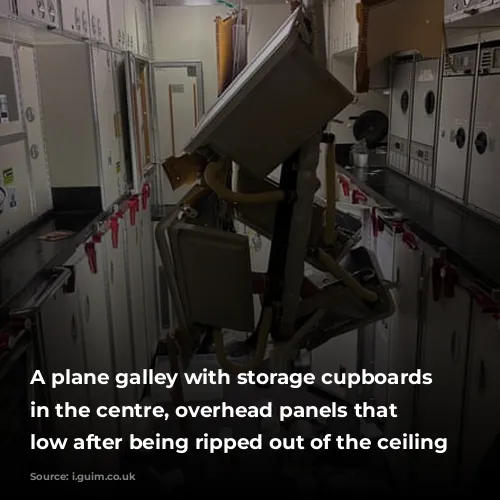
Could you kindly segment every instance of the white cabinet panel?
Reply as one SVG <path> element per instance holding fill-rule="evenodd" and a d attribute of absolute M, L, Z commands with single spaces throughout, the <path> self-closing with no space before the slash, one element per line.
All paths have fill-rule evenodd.
<path fill-rule="evenodd" d="M 60 22 L 59 6 L 57 0 L 17 0 L 17 15 L 22 18 L 30 21 L 34 21 L 53 26 L 59 26 Z"/>
<path fill-rule="evenodd" d="M 29 174 L 25 139 L 20 139 L 15 142 L 6 144 L 0 147 L 0 214 L 1 219 L 0 226 L 0 243 L 13 234 L 21 229 L 32 219 L 32 215 Z"/>
<path fill-rule="evenodd" d="M 113 375 L 114 371 L 112 356 L 110 329 L 110 319 L 107 306 L 105 285 L 106 279 L 106 255 L 105 246 L 101 243 L 88 242 L 85 249 L 87 253 L 75 264 L 76 282 L 84 339 L 87 370 L 92 373 L 105 373 Z M 91 406 L 95 408 L 101 405 L 112 406 L 115 402 L 115 389 L 113 384 L 89 386 L 90 400 Z M 117 433 L 116 421 L 112 419 L 103 419 L 96 416 L 92 419 L 93 433 L 114 437 Z"/>
<path fill-rule="evenodd" d="M 84 349 L 84 343 L 81 330 L 77 292 L 67 293 L 61 288 L 56 294 L 43 305 L 40 312 L 41 332 L 47 375 L 54 373 L 62 373 L 69 368 L 73 372 L 82 373 L 86 372 Z M 88 387 L 83 385 L 70 386 L 65 384 L 50 390 L 51 405 L 67 403 L 76 407 L 89 406 L 89 398 Z M 54 418 L 53 423 L 55 436 L 70 439 L 87 436 L 91 431 L 89 419 L 79 418 L 70 419 Z M 72 450 L 72 446 L 63 451 L 63 460 L 69 470 L 75 470 L 88 459 L 88 452 Z"/>
<path fill-rule="evenodd" d="M 11 4 L 11 0 L 0 0 L 0 14 L 5 15 L 9 15 L 12 13 Z"/>
<path fill-rule="evenodd" d="M 63 0 L 60 2 L 61 8 L 62 28 L 66 31 L 79 35 L 85 38 L 90 37 L 90 24 L 88 6 L 87 0 Z"/>
<path fill-rule="evenodd" d="M 25 117 L 32 179 L 32 189 L 34 200 L 34 215 L 39 216 L 52 209 L 52 199 L 45 144 L 42 129 L 41 109 L 35 53 L 33 48 L 25 46 L 18 46 L 18 58 L 23 112 Z"/>
<path fill-rule="evenodd" d="M 125 0 L 124 6 L 125 18 L 125 28 L 126 34 L 125 45 L 125 49 L 135 54 L 139 54 L 138 45 L 138 30 L 137 21 L 136 4 L 135 0 Z"/>
<path fill-rule="evenodd" d="M 441 296 L 438 301 L 434 301 L 431 276 L 429 275 L 430 286 L 427 292 L 427 308 L 425 316 L 421 368 L 424 372 L 432 374 L 433 380 L 432 385 L 423 385 L 418 388 L 417 413 L 417 423 L 416 430 L 420 435 L 434 439 L 447 438 L 447 453 L 437 454 L 433 451 L 416 454 L 416 476 L 423 487 L 432 485 L 440 487 L 440 492 L 456 483 L 457 473 L 464 386 L 467 360 L 467 351 L 471 306 L 470 294 L 462 288 L 455 288 L 453 298 Z"/>
<path fill-rule="evenodd" d="M 114 79 L 112 53 L 108 51 L 93 47 L 93 53 L 96 103 L 100 140 L 101 167 L 104 196 L 103 197 L 103 207 L 106 209 L 113 205 L 120 195 L 120 189 L 119 180 L 121 173 L 120 163 L 121 159 L 116 135 L 115 122 L 116 113 Z"/>
<path fill-rule="evenodd" d="M 0 42 L 0 74 L 2 77 L 0 80 L 0 137 L 24 132 L 23 131 L 22 112 L 20 104 L 19 87 L 15 61 L 14 48 L 13 44 Z"/>
<path fill-rule="evenodd" d="M 138 54 L 145 56 L 148 56 L 150 52 L 149 48 L 148 33 L 148 13 L 146 3 L 144 0 L 136 0 L 136 14 L 137 24 L 138 46 Z"/>
<path fill-rule="evenodd" d="M 113 339 L 113 350 L 116 373 L 134 373 L 134 358 L 132 338 L 132 330 L 130 317 L 127 313 L 129 306 L 128 298 L 127 275 L 125 256 L 125 247 L 126 243 L 125 226 L 122 219 L 114 219 L 104 238 L 109 271 L 108 288 L 112 323 Z M 117 390 L 118 405 L 131 405 L 137 403 L 136 392 L 134 385 L 126 388 Z M 121 419 L 120 423 L 123 435 L 132 432 L 133 423 L 132 419 Z"/>
<path fill-rule="evenodd" d="M 396 305 L 396 315 L 391 320 L 389 356 L 389 373 L 413 373 L 417 368 L 419 321 L 419 299 L 422 264 L 422 254 L 419 250 L 415 250 L 406 244 L 401 236 L 397 238 L 395 254 L 396 264 L 395 275 L 398 281 L 398 286 L 394 294 Z M 386 423 L 386 434 L 390 437 L 399 437 L 406 432 L 411 432 L 414 416 L 414 407 L 415 387 L 408 385 L 390 385 L 388 389 L 388 403 L 398 406 L 398 418 L 388 419 Z M 388 455 L 395 478 L 400 478 L 404 482 L 410 471 L 410 453 L 403 451 Z"/>
<path fill-rule="evenodd" d="M 110 19 L 109 19 L 111 34 L 111 42 L 114 47 L 120 49 L 126 49 L 126 35 L 125 12 L 125 4 L 124 0 L 108 0 L 109 12 Z"/>
<path fill-rule="evenodd" d="M 145 312 L 148 341 L 148 350 L 150 362 L 155 354 L 159 339 L 159 329 L 158 314 L 156 296 L 156 287 L 154 242 L 153 225 L 151 211 L 151 203 L 148 203 L 145 209 L 142 213 L 141 222 L 141 240 L 142 266 L 144 286 Z M 143 197 L 148 193 L 145 190 Z"/>
<path fill-rule="evenodd" d="M 131 211 L 126 212 L 127 259 L 128 277 L 130 294 L 133 329 L 134 348 L 135 360 L 135 370 L 140 371 L 149 367 L 148 362 L 148 355 L 147 334 L 145 317 L 144 287 L 143 280 L 142 267 L 141 234 L 141 213 L 139 210 L 135 215 L 135 221 L 131 221 Z"/>
<path fill-rule="evenodd" d="M 108 4 L 107 0 L 89 0 L 90 31 L 90 35 L 91 39 L 105 43 L 110 42 L 110 29 L 108 13 Z"/>
<path fill-rule="evenodd" d="M 466 481 L 470 480 L 491 446 L 500 433 L 500 330 L 498 322 L 493 316 L 481 312 L 477 307 L 473 318 L 471 334 L 471 360 L 469 369 L 463 437 L 463 469 L 460 474 Z"/>

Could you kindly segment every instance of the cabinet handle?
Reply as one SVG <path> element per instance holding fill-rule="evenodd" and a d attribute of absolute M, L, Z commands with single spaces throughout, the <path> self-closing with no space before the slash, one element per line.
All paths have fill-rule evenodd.
<path fill-rule="evenodd" d="M 90 306 L 90 300 L 88 295 L 86 295 L 84 303 L 84 307 L 85 321 L 88 323 L 90 320 L 90 313 L 91 315 Z"/>
<path fill-rule="evenodd" d="M 74 22 L 75 20 L 75 30 L 80 31 L 81 29 L 81 22 L 80 11 L 78 7 L 76 7 L 74 17 L 75 17 Z"/>
<path fill-rule="evenodd" d="M 109 265 L 110 273 L 110 282 L 113 286 L 114 284 L 114 265 L 113 261 L 110 261 L 110 267 Z"/>
<path fill-rule="evenodd" d="M 73 314 L 71 320 L 71 336 L 73 340 L 76 340 L 78 336 L 77 327 L 76 317 L 75 314 Z"/>
<path fill-rule="evenodd" d="M 38 159 L 38 158 L 40 154 L 40 149 L 38 145 L 34 144 L 30 147 L 30 155 L 31 159 L 35 160 Z"/>
<path fill-rule="evenodd" d="M 486 390 L 486 385 L 487 381 L 486 370 L 485 364 L 483 360 L 481 360 L 479 371 L 478 382 L 478 391 L 483 394 Z"/>
<path fill-rule="evenodd" d="M 87 33 L 88 31 L 88 24 L 87 15 L 86 11 L 83 11 L 82 14 L 82 24 L 84 32 Z"/>
<path fill-rule="evenodd" d="M 91 26 L 92 34 L 95 36 L 97 33 L 97 21 L 95 15 L 92 15 L 91 22 Z"/>
<path fill-rule="evenodd" d="M 458 333 L 456 330 L 452 332 L 451 339 L 451 356 L 454 363 L 458 363 L 460 359 L 460 345 L 458 341 Z"/>
<path fill-rule="evenodd" d="M 43 20 L 45 17 L 46 12 L 44 0 L 39 0 L 38 3 L 38 9 L 39 15 Z"/>
<path fill-rule="evenodd" d="M 51 22 L 55 22 L 56 20 L 56 10 L 53 2 L 51 1 L 49 1 L 48 6 L 48 10 L 49 18 Z"/>
<path fill-rule="evenodd" d="M 34 121 L 36 117 L 36 113 L 33 107 L 27 107 L 25 113 L 27 121 L 30 123 L 34 122 Z"/>

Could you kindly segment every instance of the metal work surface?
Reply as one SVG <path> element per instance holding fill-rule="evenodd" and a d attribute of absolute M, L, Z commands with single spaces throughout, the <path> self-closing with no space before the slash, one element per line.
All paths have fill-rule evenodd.
<path fill-rule="evenodd" d="M 500 288 L 500 262 L 498 258 L 500 254 L 500 228 L 479 216 L 470 212 L 442 196 L 418 184 L 387 168 L 373 170 L 366 176 L 366 169 L 346 169 L 339 166 L 339 172 L 345 175 L 383 205 L 391 204 L 403 212 L 412 222 L 412 230 L 437 247 L 445 247 L 449 252 L 449 258 L 466 271 L 470 272 L 487 286 L 495 290 Z"/>
<path fill-rule="evenodd" d="M 0 308 L 4 307 L 15 296 L 23 291 L 42 270 L 62 264 L 87 237 L 93 225 L 100 218 L 94 213 L 81 212 L 79 213 L 55 213 L 48 216 L 4 250 L 0 250 Z M 73 231 L 75 235 L 64 240 L 47 242 L 37 238 L 53 231 Z"/>

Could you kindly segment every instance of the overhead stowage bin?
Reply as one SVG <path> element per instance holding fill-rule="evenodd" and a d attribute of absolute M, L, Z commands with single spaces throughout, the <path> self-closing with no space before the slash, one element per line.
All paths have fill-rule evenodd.
<path fill-rule="evenodd" d="M 297 9 L 288 19 L 251 62 L 224 92 L 200 122 L 185 151 L 192 154 L 201 148 L 208 147 L 215 153 L 231 159 L 260 178 L 265 177 L 303 145 L 306 141 L 353 101 L 353 96 L 333 75 L 316 60 L 308 48 L 308 34 L 302 9 Z"/>

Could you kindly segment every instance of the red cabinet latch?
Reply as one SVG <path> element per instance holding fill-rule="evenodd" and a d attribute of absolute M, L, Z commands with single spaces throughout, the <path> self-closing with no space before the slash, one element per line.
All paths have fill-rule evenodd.
<path fill-rule="evenodd" d="M 148 202 L 151 195 L 151 187 L 149 183 L 145 183 L 143 186 L 142 191 L 142 200 L 143 210 L 147 210 L 148 206 Z"/>
<path fill-rule="evenodd" d="M 404 231 L 403 234 L 402 239 L 405 244 L 412 250 L 418 250 L 418 245 L 417 241 L 415 237 L 412 233 L 408 231 Z"/>
<path fill-rule="evenodd" d="M 128 200 L 128 205 L 130 217 L 130 224 L 135 227 L 136 221 L 136 216 L 139 209 L 139 200 L 138 196 L 135 196 Z"/>
<path fill-rule="evenodd" d="M 358 204 L 361 202 L 365 202 L 369 199 L 365 196 L 366 195 L 357 189 L 355 189 L 352 194 L 352 204 Z"/>
<path fill-rule="evenodd" d="M 342 187 L 344 196 L 347 197 L 350 195 L 350 186 L 348 180 L 343 177 L 341 177 L 340 176 L 339 181 Z"/>
<path fill-rule="evenodd" d="M 113 216 L 110 221 L 110 227 L 112 234 L 112 244 L 114 249 L 118 248 L 119 244 L 119 221 L 118 216 Z"/>
<path fill-rule="evenodd" d="M 97 274 L 97 257 L 96 253 L 95 242 L 90 242 L 85 244 L 85 251 L 87 256 L 90 269 L 93 274 Z"/>

